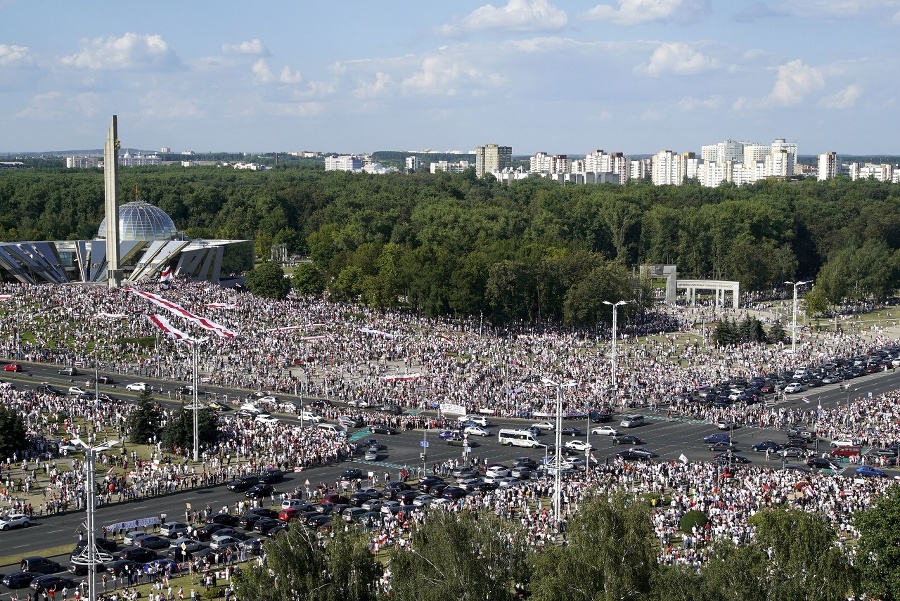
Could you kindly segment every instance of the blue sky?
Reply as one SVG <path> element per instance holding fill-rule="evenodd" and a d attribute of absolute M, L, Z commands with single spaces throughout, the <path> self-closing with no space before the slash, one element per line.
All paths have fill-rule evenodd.
<path fill-rule="evenodd" d="M 250 152 L 304 150 L 355 152 L 425 149 L 466 151 L 488 142 L 511 145 L 515 155 L 538 152 L 581 154 L 597 149 L 635 154 L 666 150 L 699 152 L 701 145 L 729 138 L 766 143 L 779 136 L 798 143 L 798 153 L 900 154 L 900 76 L 900 0 L 569 0 L 534 0 L 429 2 L 231 2 L 36 2 L 32 0 L 0 0 L 0 152 L 100 148 L 111 113 L 119 115 L 120 137 L 125 148 Z"/>

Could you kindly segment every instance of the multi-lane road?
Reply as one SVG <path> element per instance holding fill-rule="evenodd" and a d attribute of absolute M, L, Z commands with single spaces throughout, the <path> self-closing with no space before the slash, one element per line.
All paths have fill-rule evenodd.
<path fill-rule="evenodd" d="M 421 452 L 426 449 L 428 466 L 454 459 L 463 459 L 463 449 L 440 440 L 435 432 L 418 430 L 389 435 L 369 435 L 388 446 L 376 462 L 367 462 L 358 457 L 342 464 L 315 468 L 289 474 L 283 483 L 276 485 L 276 494 L 322 483 L 333 485 L 346 467 L 358 467 L 376 474 L 381 482 L 385 472 L 396 478 L 401 468 L 422 466 Z M 646 425 L 627 432 L 636 434 L 644 441 L 644 445 L 660 454 L 661 460 L 675 460 L 683 456 L 690 461 L 710 460 L 714 454 L 702 440 L 703 436 L 717 431 L 714 425 L 692 420 L 667 419 L 664 412 L 645 412 Z M 221 508 L 224 504 L 232 506 L 242 495 L 219 486 L 206 489 L 183 492 L 159 498 L 145 499 L 101 507 L 97 512 L 97 525 L 103 525 L 166 513 L 172 519 L 184 518 L 185 506 Z M 74 546 L 84 515 L 80 511 L 41 519 L 30 529 L 0 533 L 0 539 L 7 554 L 24 556 L 71 541 Z M 842 385 L 826 386 L 769 402 L 808 409 L 817 407 L 832 408 L 846 403 L 848 399 L 877 395 L 898 388 L 898 375 L 889 370 L 848 381 L 849 390 Z M 519 456 L 543 457 L 544 450 L 500 446 L 495 433 L 501 427 L 520 427 L 531 424 L 530 420 L 499 419 L 490 417 L 492 436 L 469 438 L 479 443 L 471 452 L 479 461 L 508 462 Z M 94 377 L 91 371 L 72 378 L 57 374 L 59 366 L 32 364 L 22 373 L 1 373 L 0 377 L 14 382 L 21 387 L 47 382 L 64 390 L 73 385 L 84 387 L 85 381 Z M 748 449 L 753 442 L 769 439 L 781 442 L 787 441 L 784 433 L 746 425 L 734 431 L 738 452 L 756 463 L 766 464 L 766 456 Z M 115 388 L 101 385 L 101 391 L 122 398 L 133 397 L 135 393 L 125 393 L 124 386 L 130 382 L 143 381 L 164 392 L 156 397 L 168 403 L 168 392 L 182 385 L 135 376 L 110 374 L 116 381 Z M 590 442 L 595 448 L 593 455 L 601 464 L 624 448 L 612 444 L 610 436 L 590 436 Z M 246 391 L 208 387 L 209 394 L 228 395 L 229 399 L 246 395 Z M 566 420 L 566 425 L 579 426 L 583 432 L 589 427 L 585 420 Z M 555 436 L 549 433 L 541 437 L 541 442 L 552 443 Z M 9 566 L 0 566 L 0 571 L 15 569 Z M 288 422 L 294 417 L 282 416 Z"/>

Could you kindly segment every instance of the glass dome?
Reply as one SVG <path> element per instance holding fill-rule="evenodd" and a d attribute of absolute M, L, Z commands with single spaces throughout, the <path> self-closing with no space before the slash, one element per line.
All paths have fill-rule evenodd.
<path fill-rule="evenodd" d="M 168 214 L 160 208 L 140 200 L 136 200 L 120 206 L 118 210 L 119 231 L 120 241 L 127 241 L 168 240 L 176 238 L 177 232 L 174 223 Z M 106 239 L 106 218 L 104 217 L 98 229 L 98 239 Z"/>

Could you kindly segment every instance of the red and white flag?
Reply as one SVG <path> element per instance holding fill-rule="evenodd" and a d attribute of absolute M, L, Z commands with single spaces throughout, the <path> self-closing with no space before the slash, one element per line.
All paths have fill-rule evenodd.
<path fill-rule="evenodd" d="M 183 340 L 188 338 L 188 336 L 185 332 L 181 331 L 174 327 L 168 319 L 164 316 L 156 314 L 151 314 L 147 316 L 150 321 L 161 330 L 166 333 L 167 336 L 176 340 Z"/>
<path fill-rule="evenodd" d="M 169 301 L 158 295 L 131 288 L 130 291 L 136 295 L 147 300 L 152 303 L 188 320 L 192 323 L 204 329 L 215 332 L 219 336 L 225 338 L 233 338 L 237 334 L 221 325 L 199 316 L 195 315 L 176 303 Z"/>
<path fill-rule="evenodd" d="M 13 295 L 9 294 L 0 294 L 0 301 L 6 301 L 11 299 Z"/>
<path fill-rule="evenodd" d="M 161 273 L 159 281 L 162 283 L 169 282 L 173 279 L 173 276 L 171 267 L 167 266 Z"/>
<path fill-rule="evenodd" d="M 810 403 L 810 399 L 808 397 L 804 396 L 803 398 L 802 396 L 802 401 L 807 404 Z"/>

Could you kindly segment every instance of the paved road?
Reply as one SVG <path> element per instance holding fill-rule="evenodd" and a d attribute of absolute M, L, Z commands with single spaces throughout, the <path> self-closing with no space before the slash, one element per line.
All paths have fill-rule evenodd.
<path fill-rule="evenodd" d="M 356 459 L 337 465 L 315 468 L 288 475 L 285 482 L 276 486 L 277 493 L 305 487 L 307 479 L 313 487 L 319 483 L 334 484 L 343 470 L 351 466 L 376 473 L 381 482 L 386 471 L 395 479 L 401 467 L 421 466 L 422 439 L 428 441 L 427 466 L 462 457 L 462 449 L 439 440 L 435 431 L 421 431 L 401 432 L 395 436 L 371 435 L 388 446 L 376 463 Z M 648 424 L 632 431 L 664 459 L 674 460 L 683 454 L 690 461 L 709 460 L 713 454 L 702 442 L 702 436 L 717 431 L 713 425 L 691 420 L 667 420 L 664 413 L 644 412 Z M 164 497 L 112 505 L 100 508 L 97 513 L 97 524 L 102 525 L 165 513 L 173 519 L 184 518 L 185 503 L 191 503 L 194 507 L 232 505 L 242 496 L 220 486 L 202 490 L 183 492 Z M 41 519 L 30 529 L 0 533 L 5 554 L 18 554 L 23 556 L 70 541 L 74 545 L 84 514 L 79 512 Z M 839 406 L 851 398 L 878 394 L 899 388 L 900 380 L 895 372 L 881 372 L 849 381 L 849 391 L 838 385 L 825 386 L 777 400 L 778 404 L 807 408 Z M 471 437 L 480 444 L 471 451 L 480 461 L 509 462 L 519 456 L 543 457 L 544 450 L 499 446 L 495 434 L 488 437 Z M 16 381 L 20 385 L 35 385 L 40 382 L 49 382 L 60 387 L 81 384 L 93 374 L 71 378 L 57 374 L 57 366 L 41 365 L 21 374 L 3 374 L 4 378 Z M 738 451 L 758 464 L 766 464 L 765 455 L 749 451 L 749 445 L 758 440 L 786 441 L 786 434 L 770 430 L 762 431 L 752 425 L 734 431 Z M 116 388 L 101 386 L 103 391 L 125 398 L 135 395 L 124 393 L 124 385 L 129 382 L 145 381 L 166 391 L 175 389 L 175 385 L 149 379 L 112 374 L 117 381 Z M 602 463 L 623 448 L 612 444 L 609 437 L 591 436 L 595 458 Z M 492 433 L 500 427 L 519 427 L 531 421 L 492 418 Z M 241 395 L 247 392 L 209 387 L 215 394 Z M 566 424 L 587 428 L 586 421 L 566 420 Z M 18 566 L 0 566 L 0 574 L 14 570 Z M 554 434 L 542 436 L 542 442 L 553 443 Z M 69 558 L 63 557 L 59 561 L 65 564 Z M 802 402 L 805 396 L 811 403 Z"/>

